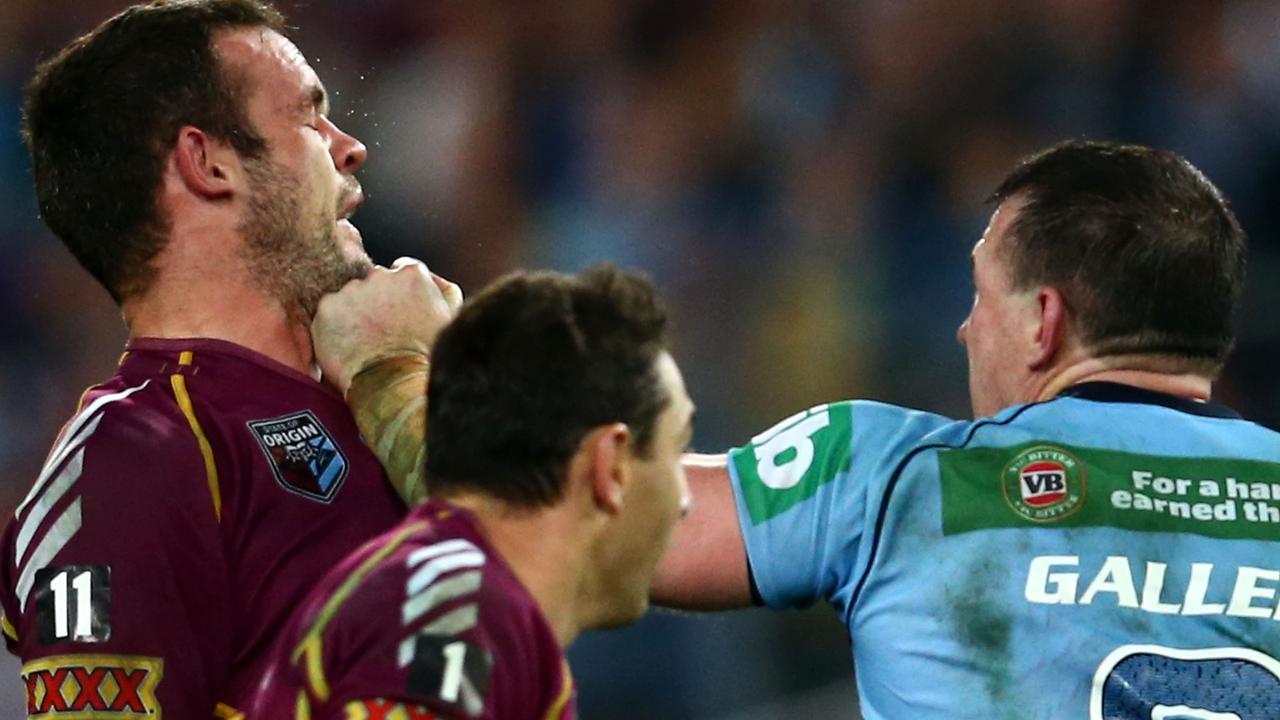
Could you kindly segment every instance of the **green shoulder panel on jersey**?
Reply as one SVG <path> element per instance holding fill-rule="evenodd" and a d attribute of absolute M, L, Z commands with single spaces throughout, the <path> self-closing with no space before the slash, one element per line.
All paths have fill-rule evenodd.
<path fill-rule="evenodd" d="M 984 529 L 1044 526 L 1061 527 L 1110 527 L 1149 532 L 1182 532 L 1220 538 L 1280 541 L 1280 464 L 1240 459 L 1158 456 L 1036 442 L 1001 448 L 971 448 L 940 451 L 938 457 L 942 497 L 942 528 L 945 536 Z"/>
<path fill-rule="evenodd" d="M 730 460 L 736 469 L 745 503 L 753 524 L 759 524 L 773 518 L 814 495 L 820 487 L 850 469 L 852 428 L 850 404 L 844 402 L 818 406 L 792 416 L 753 438 L 747 446 L 730 451 Z"/>

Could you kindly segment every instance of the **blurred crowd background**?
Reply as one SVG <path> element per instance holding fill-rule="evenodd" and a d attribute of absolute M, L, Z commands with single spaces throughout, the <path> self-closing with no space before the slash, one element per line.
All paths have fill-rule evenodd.
<path fill-rule="evenodd" d="M 1251 274 L 1238 348 L 1217 393 L 1261 424 L 1280 426 L 1280 282 L 1280 1 L 1243 0 L 284 0 L 294 37 L 330 89 L 335 121 L 370 146 L 362 178 L 369 198 L 356 220 L 376 261 L 412 254 L 472 292 L 514 267 L 577 269 L 604 258 L 651 273 L 671 305 L 678 355 L 699 408 L 698 450 L 721 451 L 806 405 L 848 397 L 874 398 L 964 417 L 968 414 L 964 353 L 953 336 L 972 299 L 967 255 L 990 213 L 983 200 L 1020 155 L 1070 137 L 1120 139 L 1176 149 L 1198 165 L 1228 195 L 1251 238 Z M 125 340 L 118 312 L 39 222 L 18 125 L 21 89 L 37 61 L 128 3 L 123 0 L 2 0 L 0 15 L 0 509 L 12 510 L 33 482 L 51 439 L 84 388 L 108 376 Z M 585 719 L 853 717 L 856 704 L 846 637 L 826 608 L 792 615 L 753 611 L 710 617 L 657 613 L 633 629 L 584 637 L 573 652 Z M 18 717 L 22 706 L 15 662 L 4 660 L 0 717 Z"/>

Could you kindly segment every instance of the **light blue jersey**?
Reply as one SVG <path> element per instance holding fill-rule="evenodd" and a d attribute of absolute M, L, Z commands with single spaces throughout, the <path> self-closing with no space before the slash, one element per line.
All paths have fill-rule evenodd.
<path fill-rule="evenodd" d="M 1089 382 L 1051 401 L 1009 408 L 992 418 L 967 423 L 869 401 L 824 405 L 788 419 L 731 453 L 730 468 L 755 587 L 767 606 L 786 609 L 825 599 L 842 615 L 851 637 L 863 712 L 868 720 L 1014 720 L 1280 720 L 1280 471 L 1280 434 L 1238 418 L 1230 410 L 1118 385 Z"/>

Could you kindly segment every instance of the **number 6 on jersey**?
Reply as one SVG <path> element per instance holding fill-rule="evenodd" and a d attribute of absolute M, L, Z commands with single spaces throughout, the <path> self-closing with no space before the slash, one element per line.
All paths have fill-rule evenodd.
<path fill-rule="evenodd" d="M 1244 648 L 1222 648 L 1185 650 L 1153 645 L 1126 645 L 1115 650 L 1101 663 L 1094 677 L 1090 716 L 1092 720 L 1271 720 L 1280 716 L 1280 661 L 1255 650 Z"/>

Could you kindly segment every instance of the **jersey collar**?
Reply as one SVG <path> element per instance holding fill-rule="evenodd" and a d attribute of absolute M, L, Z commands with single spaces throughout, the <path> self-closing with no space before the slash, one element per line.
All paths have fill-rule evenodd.
<path fill-rule="evenodd" d="M 1069 397 L 1099 402 L 1149 404 L 1162 406 L 1187 413 L 1207 417 L 1231 419 L 1242 419 L 1235 410 L 1220 404 L 1194 401 L 1181 397 L 1124 384 L 1102 381 L 1091 381 L 1070 386 L 1059 393 L 1057 397 Z"/>

